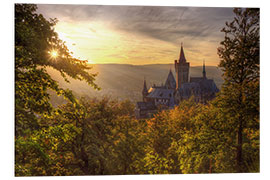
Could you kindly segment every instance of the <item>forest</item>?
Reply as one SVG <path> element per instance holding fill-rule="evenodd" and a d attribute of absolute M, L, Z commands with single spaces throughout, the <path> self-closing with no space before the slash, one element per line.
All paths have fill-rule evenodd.
<path fill-rule="evenodd" d="M 61 87 L 58 82 L 49 75 L 46 68 L 52 68 L 60 72 L 65 81 L 69 82 L 68 78 L 84 81 L 91 87 L 97 91 L 101 88 L 95 82 L 97 74 L 91 73 L 91 68 L 86 61 L 81 61 L 73 57 L 63 41 L 59 39 L 54 29 L 57 19 L 45 19 L 43 15 L 36 13 L 37 6 L 32 4 L 15 4 L 15 135 L 14 139 L 15 147 L 15 176 L 61 176 L 84 175 L 117 175 L 140 174 L 185 174 L 208 173 L 229 173 L 260 172 L 260 115 L 259 96 L 260 68 L 259 64 L 260 40 L 259 29 L 260 13 L 259 9 L 249 8 L 244 9 L 234 8 L 235 17 L 232 22 L 224 22 L 224 28 L 220 31 L 224 34 L 224 38 L 217 50 L 220 61 L 219 66 L 222 71 L 224 82 L 220 91 L 215 99 L 205 104 L 196 103 L 192 98 L 181 103 L 172 110 L 160 111 L 153 118 L 145 119 L 135 119 L 134 114 L 134 104 L 129 100 L 117 100 L 109 98 L 97 99 L 93 97 L 76 97 L 72 91 Z M 66 99 L 66 103 L 54 108 L 50 101 L 51 96 L 49 91 L 54 91 L 57 95 Z M 54 58 L 51 54 L 56 48 L 60 56 Z"/>

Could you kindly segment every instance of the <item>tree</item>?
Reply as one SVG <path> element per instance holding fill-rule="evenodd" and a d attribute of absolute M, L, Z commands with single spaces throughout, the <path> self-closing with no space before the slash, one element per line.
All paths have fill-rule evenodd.
<path fill-rule="evenodd" d="M 71 150 L 71 148 L 79 133 L 81 135 L 81 129 L 76 127 L 72 124 L 61 124 L 46 128 L 42 128 L 31 133 L 27 138 L 20 136 L 16 138 L 15 143 L 15 162 L 16 160 L 15 169 L 15 176 L 31 176 L 36 175 L 40 176 L 44 175 L 48 176 L 59 175 L 78 175 L 83 174 L 81 170 L 77 165 L 79 160 L 74 155 Z"/>
<path fill-rule="evenodd" d="M 73 175 L 100 175 L 105 174 L 109 175 L 114 174 L 137 174 L 140 168 L 140 158 L 144 157 L 144 138 L 145 123 L 133 118 L 134 116 L 134 105 L 129 101 L 125 101 L 121 102 L 105 98 L 100 100 L 85 98 L 80 98 L 78 103 L 74 104 L 70 102 L 59 107 L 60 113 L 55 112 L 51 118 L 46 117 L 41 119 L 40 123 L 44 128 L 38 133 L 43 134 L 47 131 L 52 143 L 57 138 L 60 145 L 63 138 L 72 136 L 64 145 L 58 146 L 58 149 L 53 151 L 49 143 L 45 150 L 44 147 L 41 151 L 52 161 L 58 163 L 40 164 L 42 160 L 42 155 L 39 149 L 30 152 L 32 158 L 27 159 L 33 164 L 28 163 L 24 165 L 21 150 L 18 153 L 20 157 L 17 165 L 18 173 L 27 172 L 33 172 L 33 175 L 37 175 L 44 169 L 46 175 L 56 174 L 65 175 L 69 175 L 73 173 Z M 72 127 L 78 132 L 71 135 L 64 127 Z M 55 137 L 55 131 L 50 131 L 52 128 L 61 130 L 67 134 L 57 133 L 58 137 Z M 34 162 L 38 162 L 40 171 L 31 171 L 36 168 Z M 37 145 L 43 147 L 44 139 L 36 142 Z M 67 155 L 63 158 L 55 158 L 60 154 Z M 17 141 L 18 147 L 23 147 L 20 142 L 24 141 Z M 55 168 L 55 164 L 60 165 Z M 28 141 L 32 142 L 30 138 Z M 36 137 L 35 133 L 33 136 Z"/>
<path fill-rule="evenodd" d="M 84 80 L 90 85 L 98 90 L 98 86 L 94 82 L 96 74 L 91 74 L 88 70 L 92 68 L 88 66 L 87 61 L 81 61 L 72 57 L 64 42 L 59 39 L 57 34 L 54 30 L 54 26 L 58 21 L 55 19 L 46 20 L 42 14 L 36 14 L 37 6 L 32 4 L 15 4 L 15 129 L 16 135 L 25 134 L 27 130 L 31 130 L 38 129 L 39 126 L 37 120 L 38 116 L 50 115 L 54 109 L 49 101 L 50 100 L 50 96 L 47 91 L 49 89 L 55 91 L 58 95 L 62 95 L 70 101 L 75 102 L 75 99 L 70 90 L 60 88 L 57 82 L 51 78 L 49 74 L 46 71 L 46 67 L 51 67 L 59 71 L 63 77 L 67 81 L 67 76 L 75 79 Z"/>
<path fill-rule="evenodd" d="M 60 123 L 50 127 L 50 125 L 45 126 L 43 121 L 49 121 L 56 114 L 61 113 L 51 105 L 48 90 L 51 90 L 69 100 L 72 105 L 78 106 L 78 102 L 70 90 L 61 88 L 55 80 L 47 73 L 46 68 L 51 67 L 59 71 L 65 80 L 68 82 L 67 77 L 85 81 L 94 88 L 99 89 L 94 82 L 96 74 L 92 74 L 88 71 L 92 68 L 85 62 L 72 57 L 64 42 L 59 39 L 57 34 L 54 30 L 54 26 L 58 21 L 55 19 L 46 20 L 43 15 L 36 13 L 37 6 L 30 4 L 15 4 L 15 176 L 32 175 L 72 175 L 81 173 L 80 168 L 73 168 L 73 163 L 77 160 L 74 156 L 70 156 L 69 148 L 72 147 L 75 138 L 83 132 L 72 123 Z"/>
<path fill-rule="evenodd" d="M 157 174 L 165 174 L 172 173 L 170 174 L 189 173 L 195 173 L 195 168 L 190 166 L 187 162 L 189 162 L 189 164 L 193 164 L 197 163 L 195 154 L 198 149 L 194 145 L 198 146 L 201 145 L 193 142 L 195 136 L 200 138 L 202 138 L 198 136 L 199 129 L 197 133 L 196 128 L 200 129 L 201 126 L 196 127 L 194 120 L 200 114 L 202 105 L 196 103 L 192 97 L 191 99 L 184 101 L 178 106 L 171 110 L 158 112 L 155 116 L 147 121 L 148 125 L 148 129 L 147 134 L 149 143 L 145 150 L 147 150 L 146 155 L 144 159 L 144 165 L 146 173 Z M 188 152 L 183 149 L 188 147 L 190 151 Z"/>
<path fill-rule="evenodd" d="M 227 22 L 225 27 L 221 31 L 225 33 L 225 39 L 220 44 L 222 45 L 218 49 L 218 54 L 221 59 L 219 66 L 221 67 L 224 73 L 223 76 L 225 81 L 219 98 L 219 107 L 227 114 L 229 124 L 233 127 L 235 127 L 234 131 L 236 134 L 237 139 L 236 144 L 236 163 L 238 172 L 248 171 L 243 159 L 243 145 L 248 139 L 248 132 L 255 131 L 255 132 L 259 131 L 259 43 L 260 39 L 259 30 L 259 9 L 242 9 L 236 8 L 234 10 L 235 16 L 234 20 L 230 23 Z M 255 159 L 258 159 L 259 153 L 257 153 Z"/>

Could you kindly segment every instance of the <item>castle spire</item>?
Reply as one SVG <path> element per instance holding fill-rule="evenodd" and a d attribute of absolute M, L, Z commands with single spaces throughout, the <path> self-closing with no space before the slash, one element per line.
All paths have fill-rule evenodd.
<path fill-rule="evenodd" d="M 179 58 L 179 59 L 180 64 L 182 62 L 186 62 L 186 59 L 184 53 L 183 47 L 183 43 L 181 41 L 181 48 Z"/>
<path fill-rule="evenodd" d="M 206 75 L 205 64 L 205 60 L 203 60 L 203 73 L 202 71 L 203 75 L 203 78 L 206 79 Z"/>
<path fill-rule="evenodd" d="M 144 83 L 143 88 L 143 92 L 147 92 L 147 89 L 145 77 L 144 78 Z"/>
<path fill-rule="evenodd" d="M 148 90 L 147 89 L 145 77 L 144 78 L 144 83 L 142 93 L 143 98 L 143 102 L 146 102 L 146 97 L 148 94 Z"/>

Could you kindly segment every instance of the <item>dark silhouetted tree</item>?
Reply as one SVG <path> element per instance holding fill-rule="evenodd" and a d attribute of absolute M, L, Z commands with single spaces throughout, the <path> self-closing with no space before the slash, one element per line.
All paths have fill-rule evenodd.
<path fill-rule="evenodd" d="M 248 137 L 248 131 L 259 131 L 259 44 L 260 40 L 259 29 L 259 9 L 241 9 L 237 8 L 234 9 L 235 17 L 233 21 L 229 23 L 227 22 L 225 27 L 221 31 L 225 33 L 225 39 L 220 44 L 222 45 L 218 49 L 218 54 L 221 60 L 219 65 L 224 72 L 223 76 L 225 81 L 219 98 L 220 100 L 219 106 L 228 114 L 228 125 L 234 128 L 237 140 L 236 143 L 236 165 L 239 172 L 247 171 L 247 167 L 244 162 L 243 145 Z M 258 160 L 258 153 L 254 158 Z"/>

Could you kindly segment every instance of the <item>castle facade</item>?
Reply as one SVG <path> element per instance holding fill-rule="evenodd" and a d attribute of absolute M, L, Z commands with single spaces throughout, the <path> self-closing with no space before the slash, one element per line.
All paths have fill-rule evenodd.
<path fill-rule="evenodd" d="M 196 103 L 205 103 L 215 97 L 215 95 L 219 90 L 213 80 L 206 77 L 205 64 L 203 63 L 202 77 L 189 77 L 189 73 L 190 63 L 186 59 L 184 53 L 183 47 L 181 44 L 179 59 L 174 62 L 175 66 L 176 80 L 175 79 L 171 70 L 170 70 L 167 78 L 164 85 L 160 86 L 153 86 L 148 89 L 146 84 L 146 80 L 144 80 L 143 88 L 142 93 L 142 101 L 136 103 L 135 114 L 137 118 L 149 118 L 160 109 L 163 110 L 167 109 L 171 109 L 180 104 L 184 100 L 186 100 L 193 96 Z"/>

